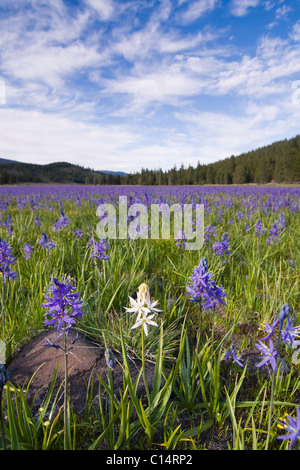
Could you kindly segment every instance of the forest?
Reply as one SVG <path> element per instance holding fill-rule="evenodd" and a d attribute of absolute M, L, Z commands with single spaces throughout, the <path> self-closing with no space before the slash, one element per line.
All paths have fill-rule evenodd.
<path fill-rule="evenodd" d="M 300 183 L 300 134 L 295 137 L 279 141 L 257 149 L 208 164 L 204 164 L 199 161 L 196 167 L 182 163 L 179 168 L 175 166 L 168 170 L 143 168 L 138 172 L 123 174 L 103 172 L 63 162 L 42 165 L 21 163 L 5 163 L 3 159 L 0 168 L 0 184 L 47 183 L 114 185 L 209 185 L 251 184 L 286 183 Z"/>

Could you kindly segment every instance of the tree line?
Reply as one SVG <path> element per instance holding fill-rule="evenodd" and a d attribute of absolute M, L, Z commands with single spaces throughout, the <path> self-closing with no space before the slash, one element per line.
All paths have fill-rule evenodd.
<path fill-rule="evenodd" d="M 291 139 L 287 139 L 235 156 L 233 155 L 225 159 L 209 164 L 198 163 L 196 167 L 189 165 L 185 167 L 183 162 L 179 168 L 175 166 L 171 169 L 165 171 L 161 169 L 153 170 L 145 168 L 140 171 L 124 175 L 104 173 L 63 162 L 46 165 L 39 165 L 18 163 L 2 164 L 0 168 L 0 184 L 9 184 L 29 182 L 38 183 L 52 182 L 57 183 L 93 184 L 104 185 L 180 185 L 247 184 L 251 183 L 264 184 L 273 182 L 278 183 L 300 183 L 300 134 Z"/>
<path fill-rule="evenodd" d="M 222 184 L 226 185 L 235 184 L 247 184 L 252 183 L 261 184 L 265 184 L 273 182 L 280 183 L 300 183 L 300 134 L 289 140 L 286 139 L 236 156 L 231 156 L 225 159 L 209 164 L 201 164 L 199 161 L 196 167 L 189 165 L 186 168 L 183 163 L 178 169 L 175 165 L 171 170 L 164 171 L 160 169 L 156 170 L 143 169 L 139 172 L 129 174 L 125 176 L 105 175 L 97 176 L 98 184 L 158 185 L 203 185 Z"/>

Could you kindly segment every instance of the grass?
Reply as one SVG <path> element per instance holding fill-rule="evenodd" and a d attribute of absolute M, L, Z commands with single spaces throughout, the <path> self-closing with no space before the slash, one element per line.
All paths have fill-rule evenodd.
<path fill-rule="evenodd" d="M 85 418 L 77 417 L 71 409 L 68 416 L 71 441 L 67 444 L 74 449 L 140 449 L 197 450 L 218 448 L 260 450 L 265 448 L 287 450 L 288 442 L 276 439 L 281 434 L 276 421 L 285 413 L 295 415 L 299 400 L 299 365 L 291 361 L 292 351 L 282 346 L 281 353 L 290 368 L 286 375 L 277 374 L 274 385 L 273 410 L 269 429 L 272 378 L 230 362 L 222 361 L 224 351 L 234 342 L 238 354 L 255 350 L 255 342 L 262 337 L 258 327 L 264 320 L 271 323 L 283 303 L 289 303 L 295 318 L 295 324 L 299 325 L 300 281 L 300 211 L 291 209 L 293 201 L 299 204 L 299 195 L 278 194 L 279 207 L 271 206 L 273 196 L 257 191 L 256 195 L 217 193 L 206 197 L 205 226 L 215 225 L 217 236 L 206 242 L 200 251 L 180 251 L 173 240 L 109 240 L 108 260 L 95 263 L 88 243 L 97 223 L 96 210 L 98 199 L 89 195 L 78 203 L 67 195 L 43 197 L 34 205 L 31 195 L 25 196 L 20 209 L 20 198 L 6 197 L 6 210 L 2 210 L 1 238 L 9 241 L 16 259 L 15 269 L 19 277 L 4 284 L 1 278 L 2 300 L 1 333 L 6 345 L 6 363 L 10 362 L 16 350 L 43 329 L 44 293 L 52 277 L 71 276 L 84 303 L 86 314 L 76 322 L 76 328 L 98 343 L 106 343 L 110 349 L 122 352 L 124 361 L 124 385 L 119 398 L 114 394 L 112 376 L 107 383 L 101 377 L 98 390 L 105 390 L 109 398 L 108 410 L 99 400 L 98 411 L 92 413 L 89 404 L 98 399 L 87 392 L 87 412 Z M 36 417 L 26 400 L 28 391 L 7 383 L 3 389 L 1 407 L 5 438 L 0 438 L 0 448 L 15 449 L 64 449 L 64 410 L 55 408 L 54 385 L 57 378 L 53 376 L 53 383 L 43 408 Z M 223 286 L 227 296 L 226 307 L 220 306 L 214 315 L 208 312 L 201 313 L 197 305 L 191 303 L 186 295 L 186 285 L 193 268 L 205 256 L 217 284 Z M 149 337 L 143 338 L 141 330 L 130 330 L 135 320 L 123 309 L 128 305 L 128 295 L 133 296 L 141 283 L 147 283 L 152 297 L 159 300 L 158 328 L 150 328 Z M 144 372 L 143 367 L 136 382 L 130 378 L 127 355 L 156 362 L 154 379 L 147 396 L 138 398 L 135 392 Z M 287 222 L 277 243 L 267 244 L 268 232 L 258 236 L 254 227 L 259 218 L 267 231 L 282 211 Z M 229 234 L 230 252 L 224 259 L 215 255 L 212 246 L 225 232 Z M 71 225 L 56 233 L 52 229 L 54 221 L 59 218 L 59 201 Z M 56 249 L 43 250 L 38 243 L 43 231 L 57 244 Z M 23 248 L 25 242 L 35 247 L 31 259 L 24 259 Z M 11 216 L 13 231 L 10 235 L 3 221 Z M 74 238 L 73 233 L 79 227 L 83 232 L 83 238 Z M 35 227 L 34 220 L 37 215 L 43 225 Z M 236 218 L 237 211 L 243 212 L 244 219 Z M 165 201 L 173 201 L 166 192 Z M 245 232 L 245 221 L 249 226 L 249 231 Z"/>

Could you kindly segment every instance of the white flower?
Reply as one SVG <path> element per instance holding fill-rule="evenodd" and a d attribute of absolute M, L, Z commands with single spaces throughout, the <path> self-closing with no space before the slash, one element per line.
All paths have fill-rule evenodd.
<path fill-rule="evenodd" d="M 151 300 L 149 288 L 146 283 L 142 283 L 139 287 L 136 300 L 129 296 L 130 303 L 130 307 L 128 308 L 125 307 L 126 312 L 134 314 L 137 314 L 136 323 L 131 329 L 134 329 L 140 326 L 143 326 L 144 331 L 147 337 L 148 331 L 147 325 L 159 326 L 152 320 L 156 314 L 163 311 L 156 308 L 158 301 Z M 147 315 L 151 313 L 148 317 Z"/>
<path fill-rule="evenodd" d="M 148 309 L 156 314 L 161 312 L 163 311 L 156 308 L 153 308 L 158 304 L 158 300 L 154 301 L 150 301 L 147 305 Z"/>
<path fill-rule="evenodd" d="M 134 329 L 140 327 L 138 326 L 142 326 L 144 330 L 146 337 L 148 334 L 148 326 L 146 325 L 150 325 L 158 327 L 157 323 L 152 320 L 154 318 L 155 314 L 153 314 L 149 316 L 147 316 L 147 312 L 146 314 L 144 314 L 138 319 L 136 323 L 131 329 Z"/>
<path fill-rule="evenodd" d="M 137 313 L 137 320 L 139 320 L 142 315 L 145 314 L 150 313 L 150 309 L 144 306 L 144 300 L 138 297 L 137 296 L 137 300 L 135 300 L 131 297 L 129 295 L 130 305 L 132 307 L 128 308 L 125 307 L 125 310 L 129 313 L 133 313 L 133 314 Z"/>

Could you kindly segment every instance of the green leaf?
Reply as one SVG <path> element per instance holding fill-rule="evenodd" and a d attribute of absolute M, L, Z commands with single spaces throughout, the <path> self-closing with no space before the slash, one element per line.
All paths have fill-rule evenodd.
<path fill-rule="evenodd" d="M 7 395 L 7 407 L 8 419 L 10 435 L 11 443 L 11 450 L 20 450 L 20 444 L 15 420 L 14 407 L 12 400 L 11 392 L 11 388 L 9 384 L 8 383 L 6 387 Z"/>

